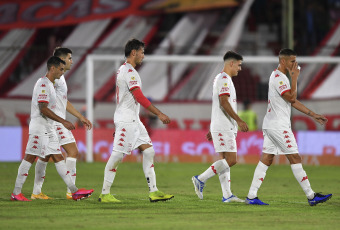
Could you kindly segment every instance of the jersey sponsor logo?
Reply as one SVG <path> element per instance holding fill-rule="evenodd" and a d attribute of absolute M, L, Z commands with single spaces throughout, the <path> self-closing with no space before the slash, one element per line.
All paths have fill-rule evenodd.
<path fill-rule="evenodd" d="M 39 94 L 38 96 L 38 100 L 41 99 L 47 99 L 47 95 L 45 94 Z"/>
<path fill-rule="evenodd" d="M 282 91 L 288 88 L 286 84 L 284 85 L 283 85 L 279 87 L 280 91 Z"/>
<path fill-rule="evenodd" d="M 131 70 L 130 68 L 128 71 L 129 74 L 129 72 L 133 72 L 132 68 Z"/>
<path fill-rule="evenodd" d="M 134 85 L 137 85 L 139 83 L 136 81 L 129 81 L 129 85 L 130 87 Z"/>
<path fill-rule="evenodd" d="M 224 92 L 228 92 L 229 91 L 229 87 L 222 87 L 220 91 L 221 93 Z"/>

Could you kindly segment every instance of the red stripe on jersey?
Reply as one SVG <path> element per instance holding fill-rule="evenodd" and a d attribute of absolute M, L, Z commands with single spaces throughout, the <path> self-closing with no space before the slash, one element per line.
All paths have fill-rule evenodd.
<path fill-rule="evenodd" d="M 38 103 L 49 103 L 49 101 L 45 101 L 41 100 L 42 101 L 38 101 Z"/>
<path fill-rule="evenodd" d="M 281 93 L 281 96 L 286 92 L 291 90 L 289 89 L 286 90 Z"/>
<path fill-rule="evenodd" d="M 230 96 L 230 94 L 228 93 L 222 93 L 224 94 L 219 94 L 219 96 L 226 95 Z"/>

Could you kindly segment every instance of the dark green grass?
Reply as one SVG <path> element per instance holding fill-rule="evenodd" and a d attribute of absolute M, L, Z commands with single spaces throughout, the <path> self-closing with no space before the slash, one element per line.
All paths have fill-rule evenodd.
<path fill-rule="evenodd" d="M 221 202 L 222 195 L 219 181 L 216 176 L 209 180 L 204 191 L 204 200 L 199 200 L 194 192 L 191 177 L 204 171 L 211 164 L 194 164 L 186 163 L 156 164 L 157 184 L 159 190 L 176 195 L 173 200 L 166 202 L 150 203 L 148 199 L 148 189 L 143 173 L 141 163 L 124 163 L 119 166 L 116 178 L 111 190 L 122 203 L 117 204 L 99 203 L 97 200 L 100 193 L 103 180 L 104 163 L 95 163 L 91 164 L 77 163 L 77 186 L 96 189 L 93 196 L 87 200 L 77 202 L 65 199 L 66 187 L 57 173 L 53 163 L 49 163 L 43 192 L 57 199 L 45 201 L 40 200 L 29 202 L 10 202 L 10 195 L 13 189 L 19 163 L 0 163 L 1 186 L 0 191 L 0 229 L 146 229 L 286 229 L 340 229 L 340 167 L 328 166 L 304 166 L 313 189 L 317 192 L 333 193 L 333 198 L 327 202 L 314 207 L 310 207 L 304 194 L 292 173 L 289 165 L 277 166 L 271 166 L 267 172 L 266 178 L 258 194 L 263 201 L 269 203 L 269 206 L 250 206 L 243 204 L 225 204 Z M 241 198 L 246 198 L 256 165 L 235 165 L 231 171 L 232 189 L 233 193 Z M 34 172 L 34 165 L 23 188 L 24 195 L 29 198 L 33 188 Z"/>

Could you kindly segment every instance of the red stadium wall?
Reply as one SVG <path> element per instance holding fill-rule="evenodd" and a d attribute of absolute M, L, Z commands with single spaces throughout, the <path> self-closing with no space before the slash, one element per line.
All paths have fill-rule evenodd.
<path fill-rule="evenodd" d="M 218 154 L 214 152 L 213 144 L 205 139 L 206 131 L 196 130 L 153 130 L 151 137 L 153 142 L 156 155 L 156 162 L 212 162 L 218 159 Z M 299 147 L 299 151 L 302 156 L 304 164 L 315 165 L 340 165 L 340 132 L 299 131 L 294 133 Z M 238 162 L 246 164 L 256 164 L 259 160 L 262 149 L 263 139 L 261 131 L 244 133 L 239 132 L 237 137 L 238 155 Z M 94 129 L 94 160 L 106 162 L 111 154 L 113 142 L 112 129 Z M 76 139 L 80 153 L 80 160 L 85 160 L 86 150 L 86 141 L 85 130 L 81 129 L 76 129 L 73 133 Z M 28 137 L 28 128 L 22 128 L 21 157 L 23 157 Z M 142 156 L 136 149 L 131 155 L 124 158 L 124 161 L 141 161 Z M 274 164 L 289 164 L 284 156 L 274 158 Z"/>

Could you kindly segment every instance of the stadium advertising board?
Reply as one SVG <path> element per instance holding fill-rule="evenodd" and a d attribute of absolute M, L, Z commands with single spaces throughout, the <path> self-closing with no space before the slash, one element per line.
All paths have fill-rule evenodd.
<path fill-rule="evenodd" d="M 196 130 L 153 130 L 151 136 L 156 154 L 156 160 L 160 162 L 214 162 L 218 157 L 213 148 L 213 144 L 205 139 L 206 131 Z M 320 165 L 340 165 L 340 132 L 301 131 L 295 133 L 296 138 L 299 146 L 299 151 L 303 158 L 303 164 Z M 3 147 L 0 153 L 0 161 L 20 161 L 24 155 L 25 150 L 28 137 L 28 128 L 14 127 L 0 127 L 0 132 L 1 136 L 0 143 Z M 244 163 L 257 164 L 262 150 L 263 138 L 261 131 L 244 133 L 239 132 L 237 136 L 238 160 L 239 163 Z M 106 162 L 111 153 L 113 144 L 112 129 L 94 129 L 94 160 Z M 80 160 L 85 160 L 86 144 L 85 130 L 81 129 L 76 129 L 73 133 L 77 141 L 78 148 L 80 152 Z M 138 150 L 134 150 L 132 154 L 124 159 L 126 161 L 141 161 L 142 157 Z M 275 157 L 274 164 L 288 164 L 288 161 L 283 157 Z"/>

